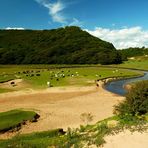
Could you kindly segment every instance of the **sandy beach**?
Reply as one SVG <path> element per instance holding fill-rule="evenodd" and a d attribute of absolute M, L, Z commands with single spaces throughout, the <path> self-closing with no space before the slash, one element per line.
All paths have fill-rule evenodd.
<path fill-rule="evenodd" d="M 148 148 L 148 131 L 143 133 L 137 132 L 131 133 L 131 132 L 127 130 L 125 131 L 113 136 L 109 136 L 105 137 L 105 140 L 108 142 L 102 147 L 107 148 Z"/>
<path fill-rule="evenodd" d="M 88 87 L 71 87 L 55 88 L 51 88 L 44 90 L 37 91 L 33 90 L 28 90 L 24 91 L 7 93 L 3 94 L 0 94 L 0 112 L 19 108 L 34 110 L 41 115 L 41 117 L 37 123 L 33 123 L 28 126 L 23 127 L 21 131 L 21 133 L 28 133 L 36 131 L 41 131 L 58 128 L 62 128 L 67 129 L 68 127 L 72 127 L 72 128 L 81 126 L 79 125 L 81 124 L 85 124 L 81 121 L 80 117 L 82 113 L 91 113 L 94 117 L 94 118 L 92 122 L 93 123 L 113 115 L 112 114 L 113 107 L 118 101 L 123 99 L 123 97 L 121 97 L 106 91 L 102 87 L 96 88 L 96 86 L 92 86 Z"/>
<path fill-rule="evenodd" d="M 100 120 L 104 119 L 113 115 L 113 106 L 125 98 L 115 94 L 114 94 L 103 89 L 102 87 L 91 86 L 89 87 L 63 87 L 51 88 L 44 90 L 34 90 L 30 89 L 22 91 L 0 94 L 0 112 L 7 111 L 13 109 L 20 109 L 18 108 L 29 110 L 33 110 L 37 112 L 41 116 L 38 122 L 34 123 L 30 123 L 22 128 L 20 132 L 21 134 L 25 133 L 29 133 L 39 131 L 44 131 L 57 128 L 62 128 L 66 130 L 68 127 L 75 128 L 85 123 L 81 121 L 80 117 L 82 113 L 90 113 L 94 116 L 93 121 L 89 124 L 93 124 Z M 137 148 L 141 147 L 146 148 L 148 147 L 148 143 L 147 139 L 148 137 L 148 133 L 141 133 L 137 132 L 133 133 L 126 131 L 113 136 L 109 136 L 105 137 L 107 143 L 102 147 L 109 148 L 130 148 L 132 147 Z M 0 139 L 10 138 L 15 133 L 6 133 L 0 135 Z"/>

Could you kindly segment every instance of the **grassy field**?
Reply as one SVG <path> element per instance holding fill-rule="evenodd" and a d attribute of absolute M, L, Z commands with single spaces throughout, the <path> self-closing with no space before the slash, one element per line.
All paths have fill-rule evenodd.
<path fill-rule="evenodd" d="M 55 129 L 55 130 L 40 132 L 28 134 L 22 135 L 18 135 L 15 137 L 9 140 L 0 140 L 0 147 L 5 148 L 9 147 L 8 146 L 8 144 L 10 148 L 16 148 L 14 147 L 23 148 L 46 148 L 55 144 L 56 141 L 58 145 L 58 140 L 60 144 L 62 142 L 60 141 L 66 138 L 63 136 L 62 135 L 59 131 L 59 129 Z"/>
<path fill-rule="evenodd" d="M 94 80 L 100 79 L 108 77 L 128 76 L 135 75 L 135 72 L 124 70 L 118 70 L 118 72 L 112 72 L 116 70 L 116 69 L 98 68 L 62 68 L 64 69 L 56 70 L 46 71 L 46 70 L 40 73 L 40 76 L 35 76 L 31 77 L 29 76 L 23 75 L 23 79 L 27 81 L 29 83 L 33 85 L 33 87 L 46 88 L 47 86 L 47 81 L 50 81 L 51 85 L 55 87 L 56 86 L 72 86 L 83 85 L 85 86 L 94 84 Z"/>
<path fill-rule="evenodd" d="M 0 113 L 0 132 L 4 132 L 11 129 L 15 128 L 21 124 L 25 122 L 23 121 L 33 121 L 36 115 L 36 113 L 32 111 L 15 110 L 10 110 L 12 111 L 4 112 Z"/>
<path fill-rule="evenodd" d="M 88 67 L 88 65 L 81 66 L 79 64 L 77 69 L 73 64 L 72 68 L 61 68 L 65 65 L 61 65 L 61 67 L 57 65 L 57 67 L 54 65 L 28 65 L 26 65 L 21 66 L 0 66 L 0 71 L 3 75 L 0 75 L 0 82 L 13 79 L 21 78 L 33 88 L 47 88 L 47 82 L 49 81 L 52 87 L 61 86 L 82 86 L 80 85 L 86 86 L 94 84 L 94 80 L 101 79 L 109 77 L 120 77 L 131 76 L 141 74 L 128 70 L 124 70 L 115 68 L 111 68 L 97 67 L 97 65 L 94 67 Z"/>
<path fill-rule="evenodd" d="M 132 68 L 146 70 L 148 70 L 148 57 L 135 57 L 134 59 L 130 59 L 122 64 L 118 65 L 119 67 Z"/>
<path fill-rule="evenodd" d="M 0 80 L 1 84 L 2 82 L 6 82 L 11 80 L 16 79 L 16 76 L 12 74 L 4 74 L 0 75 Z"/>

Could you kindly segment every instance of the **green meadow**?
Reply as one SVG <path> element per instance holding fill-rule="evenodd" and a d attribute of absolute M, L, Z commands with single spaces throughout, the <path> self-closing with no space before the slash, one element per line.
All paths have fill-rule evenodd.
<path fill-rule="evenodd" d="M 135 72 L 130 70 L 126 70 L 117 68 L 107 68 L 102 66 L 100 67 L 96 65 L 90 65 L 90 68 L 89 65 L 73 65 L 72 67 L 68 67 L 68 65 L 64 65 L 60 67 L 59 65 L 55 66 L 56 65 L 31 65 L 13 66 L 9 65 L 11 66 L 0 66 L 0 71 L 1 73 L 0 78 L 0 82 L 3 82 L 8 81 L 14 79 L 22 79 L 32 88 L 39 88 L 39 89 L 43 88 L 47 88 L 47 82 L 51 82 L 50 83 L 52 87 L 67 86 L 86 86 L 93 85 L 96 79 L 97 80 L 102 79 L 110 77 L 129 77 L 142 74 L 139 72 Z"/>
<path fill-rule="evenodd" d="M 148 57 L 138 56 L 140 57 L 134 57 L 134 59 L 130 59 L 122 64 L 118 65 L 118 67 L 132 68 L 144 70 L 148 70 Z"/>

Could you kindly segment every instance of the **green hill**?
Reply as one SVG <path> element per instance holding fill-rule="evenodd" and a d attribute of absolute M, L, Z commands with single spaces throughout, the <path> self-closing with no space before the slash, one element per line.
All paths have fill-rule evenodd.
<path fill-rule="evenodd" d="M 148 55 L 148 48 L 142 47 L 143 48 L 135 47 L 130 47 L 132 48 L 123 49 L 118 51 L 124 56 L 122 57 L 126 57 L 130 58 L 131 57 L 144 56 Z"/>
<path fill-rule="evenodd" d="M 112 44 L 92 36 L 88 33 L 86 31 L 82 31 L 79 27 L 73 27 L 68 27 L 50 30 L 37 30 L 39 31 L 31 30 L 0 30 L 0 64 L 94 64 L 98 63 L 105 64 L 116 64 L 121 63 L 121 57 L 119 53 Z"/>

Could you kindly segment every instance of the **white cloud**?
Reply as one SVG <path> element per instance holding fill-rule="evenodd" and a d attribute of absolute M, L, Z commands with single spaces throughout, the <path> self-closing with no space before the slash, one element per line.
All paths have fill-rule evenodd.
<path fill-rule="evenodd" d="M 70 2 L 70 1 L 67 3 L 66 4 L 61 1 L 62 0 L 57 0 L 56 2 L 52 3 L 51 0 L 35 0 L 35 1 L 43 6 L 48 9 L 49 13 L 49 14 L 51 17 L 53 22 L 57 22 L 62 24 L 62 26 L 68 25 L 69 26 L 78 26 L 82 27 L 82 25 L 83 23 L 77 19 L 75 18 L 67 18 L 64 14 L 63 12 L 67 5 L 72 4 L 75 2 Z"/>
<path fill-rule="evenodd" d="M 64 15 L 62 15 L 62 10 L 64 10 L 65 6 L 61 1 L 58 1 L 54 3 L 49 2 L 51 1 L 45 0 L 34 0 L 37 2 L 47 8 L 49 12 L 49 14 L 52 18 L 53 21 L 56 22 L 64 24 L 66 23 L 66 17 L 65 19 Z"/>
<path fill-rule="evenodd" d="M 75 18 L 73 18 L 73 21 L 68 25 L 71 26 L 78 26 L 82 27 L 83 26 L 83 22 L 82 22 Z"/>
<path fill-rule="evenodd" d="M 25 28 L 19 27 L 8 27 L 4 29 L 8 30 L 25 30 Z"/>
<path fill-rule="evenodd" d="M 141 27 L 137 26 L 136 27 L 126 28 L 128 27 L 121 29 L 112 29 L 97 27 L 93 30 L 84 29 L 92 35 L 97 37 L 103 40 L 105 40 L 114 44 L 114 45 L 117 49 L 121 49 L 131 47 L 141 47 L 143 46 L 148 47 L 148 30 L 143 30 Z"/>

